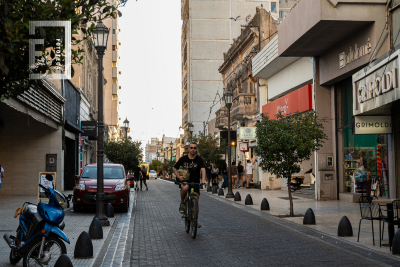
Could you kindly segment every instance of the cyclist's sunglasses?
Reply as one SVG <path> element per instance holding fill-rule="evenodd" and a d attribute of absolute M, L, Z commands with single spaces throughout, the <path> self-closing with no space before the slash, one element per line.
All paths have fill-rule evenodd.
<path fill-rule="evenodd" d="M 190 147 L 190 149 L 192 149 L 196 150 L 198 148 L 196 147 Z"/>

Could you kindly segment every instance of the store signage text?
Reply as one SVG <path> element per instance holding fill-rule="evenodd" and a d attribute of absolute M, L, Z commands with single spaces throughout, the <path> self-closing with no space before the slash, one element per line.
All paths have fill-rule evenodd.
<path fill-rule="evenodd" d="M 352 118 L 353 130 L 353 134 L 357 135 L 358 134 L 391 134 L 392 132 L 392 127 L 391 116 L 355 116 Z"/>
<path fill-rule="evenodd" d="M 366 44 L 358 48 L 356 43 L 353 51 L 352 47 L 350 47 L 349 53 L 343 52 L 339 54 L 339 67 L 340 69 L 345 67 L 348 64 L 360 58 L 365 55 L 369 54 L 371 51 L 371 45 L 369 37 L 368 40 Z"/>
<path fill-rule="evenodd" d="M 380 77 L 376 77 L 373 81 L 368 82 L 364 84 L 361 83 L 358 85 L 357 94 L 358 103 L 362 103 L 366 101 L 374 98 L 380 95 L 388 92 L 393 89 L 398 87 L 398 80 L 397 69 L 393 68 L 391 71 L 387 71 L 385 74 Z"/>
<path fill-rule="evenodd" d="M 256 127 L 240 127 L 239 139 L 242 140 L 247 140 L 256 139 Z"/>
<path fill-rule="evenodd" d="M 271 119 L 274 119 L 276 114 L 281 110 L 282 115 L 289 115 L 289 113 L 293 114 L 297 112 L 304 112 L 312 109 L 312 86 L 313 85 L 309 84 L 286 95 L 263 106 L 262 111 L 263 113 L 268 115 Z"/>
<path fill-rule="evenodd" d="M 82 121 L 81 124 L 81 129 L 85 132 L 81 135 L 83 136 L 97 137 L 97 121 Z"/>

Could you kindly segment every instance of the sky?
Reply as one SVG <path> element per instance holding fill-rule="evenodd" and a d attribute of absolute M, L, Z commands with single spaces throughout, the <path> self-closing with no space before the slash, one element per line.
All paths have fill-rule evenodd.
<path fill-rule="evenodd" d="M 144 145 L 153 137 L 157 137 L 161 140 L 163 134 L 168 137 L 179 137 L 179 128 L 182 122 L 181 85 L 181 28 L 182 22 L 180 18 L 181 8 L 179 0 L 129 0 L 125 7 L 119 8 L 123 15 L 119 19 L 120 32 L 119 37 L 121 44 L 119 51 L 120 60 L 119 67 L 122 74 L 119 76 L 120 94 L 120 111 L 121 124 L 127 116 L 130 123 L 130 135 L 133 140 L 140 140 Z"/>

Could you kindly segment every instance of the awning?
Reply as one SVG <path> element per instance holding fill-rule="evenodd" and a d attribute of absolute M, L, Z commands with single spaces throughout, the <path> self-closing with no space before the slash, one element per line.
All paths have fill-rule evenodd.
<path fill-rule="evenodd" d="M 74 125 L 70 122 L 69 121 L 65 120 L 65 129 L 66 129 L 72 132 L 77 133 L 84 133 L 84 131 Z"/>

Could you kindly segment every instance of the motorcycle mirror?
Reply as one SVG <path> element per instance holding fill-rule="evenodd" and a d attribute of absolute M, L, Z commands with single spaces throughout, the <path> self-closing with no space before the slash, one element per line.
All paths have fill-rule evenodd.
<path fill-rule="evenodd" d="M 48 175 L 47 173 L 46 178 L 48 181 L 53 181 L 53 175 L 49 174 Z"/>

